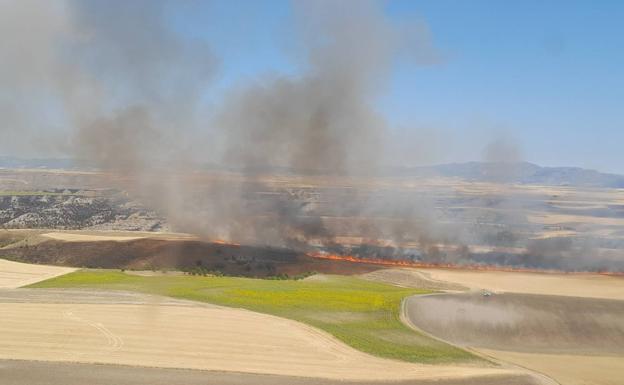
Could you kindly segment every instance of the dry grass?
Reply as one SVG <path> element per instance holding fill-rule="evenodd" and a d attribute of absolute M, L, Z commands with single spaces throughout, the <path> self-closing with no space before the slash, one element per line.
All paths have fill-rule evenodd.
<path fill-rule="evenodd" d="M 529 222 L 547 225 L 553 225 L 571 223 L 592 224 L 606 226 L 624 226 L 624 218 L 614 218 L 578 215 L 557 214 L 543 213 L 538 214 L 528 215 Z"/>
<path fill-rule="evenodd" d="M 481 375 L 504 375 L 507 371 L 496 368 L 418 365 L 372 357 L 348 347 L 325 333 L 296 322 L 244 310 L 212 307 L 82 304 L 51 304 L 3 303 L 3 319 L 0 330 L 4 342 L 0 345 L 0 358 L 16 359 L 103 363 L 245 372 L 353 380 L 383 380 L 459 378 Z"/>
<path fill-rule="evenodd" d="M 269 280 L 227 277 L 171 276 L 141 277 L 113 271 L 100 271 L 94 270 L 77 272 L 36 284 L 35 287 L 52 288 L 57 287 L 114 290 L 130 290 L 247 309 L 300 321 L 328 332 L 353 348 L 382 357 L 413 362 L 437 364 L 450 363 L 477 363 L 482 360 L 465 351 L 418 334 L 402 323 L 399 318 L 401 300 L 408 295 L 429 293 L 423 290 L 400 288 L 350 277 L 334 276 L 325 276 L 325 280 L 317 281 Z"/>
<path fill-rule="evenodd" d="M 51 266 L 26 264 L 0 259 L 0 288 L 15 288 L 31 284 L 75 271 L 76 269 L 72 268 Z"/>
<path fill-rule="evenodd" d="M 429 274 L 433 279 L 451 282 L 463 285 L 473 289 L 485 289 L 490 291 L 534 294 L 555 295 L 624 300 L 624 278 L 586 273 L 576 274 L 572 273 L 568 274 L 534 273 L 490 271 L 476 271 L 452 269 L 418 269 Z"/>
<path fill-rule="evenodd" d="M 51 232 L 42 234 L 42 236 L 53 239 L 62 241 L 71 242 L 79 242 L 102 241 L 127 241 L 145 238 L 145 236 L 141 236 L 111 235 L 99 235 L 81 234 L 61 232 Z"/>
<path fill-rule="evenodd" d="M 361 275 L 362 278 L 373 281 L 381 282 L 401 287 L 405 287 L 429 290 L 454 291 L 462 291 L 467 290 L 467 287 L 455 283 L 431 279 L 429 275 L 421 271 L 415 269 L 403 268 L 389 268 L 387 269 L 382 269 Z"/>
<path fill-rule="evenodd" d="M 124 231 L 55 231 L 41 234 L 41 236 L 46 238 L 68 242 L 88 242 L 111 241 L 129 241 L 139 239 L 152 238 L 178 240 L 187 239 L 196 239 L 196 237 L 187 234 L 171 233 L 138 232 Z"/>
<path fill-rule="evenodd" d="M 612 356 L 588 356 L 574 355 L 521 353 L 504 351 L 479 349 L 479 351 L 493 357 L 525 367 L 528 367 L 546 375 L 556 380 L 563 385 L 619 385 L 624 384 L 624 357 Z"/>

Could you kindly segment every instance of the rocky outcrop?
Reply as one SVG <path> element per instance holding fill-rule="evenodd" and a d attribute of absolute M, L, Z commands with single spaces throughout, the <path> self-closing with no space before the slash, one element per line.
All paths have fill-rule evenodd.
<path fill-rule="evenodd" d="M 157 231 L 169 230 L 166 221 L 155 212 L 129 200 L 120 194 L 115 195 L 99 196 L 87 191 L 63 191 L 59 192 L 20 193 L 0 195 L 0 226 L 7 228 L 42 228 L 65 229 L 133 230 L 142 231 Z"/>

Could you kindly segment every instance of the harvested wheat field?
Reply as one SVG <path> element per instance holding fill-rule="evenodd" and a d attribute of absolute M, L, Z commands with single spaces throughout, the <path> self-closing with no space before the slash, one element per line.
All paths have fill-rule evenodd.
<path fill-rule="evenodd" d="M 620 356 L 592 356 L 572 355 L 550 354 L 537 354 L 481 349 L 482 353 L 525 367 L 531 368 L 539 372 L 547 374 L 561 384 L 568 385 L 620 385 L 624 383 L 624 357 Z"/>
<path fill-rule="evenodd" d="M 209 372 L 197 370 L 136 367 L 117 365 L 87 364 L 62 362 L 6 360 L 0 360 L 0 377 L 3 385 L 51 385 L 55 384 L 64 385 L 170 385 L 174 384 L 193 385 L 341 385 L 349 384 L 356 385 L 381 385 L 385 383 L 371 380 L 366 381 L 350 382 L 339 380 L 233 372 Z M 391 382 L 392 385 L 501 385 L 501 377 L 479 377 L 473 378 L 458 379 L 439 381 L 435 380 L 403 381 Z M 504 379 L 504 385 L 526 385 L 537 384 L 525 376 L 517 376 Z"/>
<path fill-rule="evenodd" d="M 488 356 L 542 373 L 564 385 L 597 384 L 609 385 L 624 383 L 624 301 L 620 300 L 510 293 L 486 295 L 479 293 L 463 293 L 459 294 L 443 294 L 415 297 L 406 300 L 404 310 L 408 320 L 416 327 L 430 334 L 460 346 L 471 348 Z"/>
<path fill-rule="evenodd" d="M 457 345 L 479 348 L 528 352 L 599 355 L 624 355 L 624 301 L 588 298 L 507 293 L 485 296 L 480 293 L 462 293 L 418 296 L 408 298 L 405 303 L 408 317 L 415 325 L 429 333 L 440 337 Z"/>
<path fill-rule="evenodd" d="M 518 376 L 522 373 L 495 367 L 435 365 L 419 365 L 372 357 L 348 347 L 323 332 L 293 321 L 243 310 L 201 305 L 99 304 L 21 303 L 10 301 L 2 304 L 4 321 L 0 323 L 0 334 L 4 336 L 0 349 L 0 358 L 10 359 L 118 364 L 139 366 L 229 371 L 348 380 L 383 380 L 432 379 L 469 380 L 479 376 Z"/>
<path fill-rule="evenodd" d="M 42 234 L 42 236 L 56 240 L 64 241 L 69 242 L 77 242 L 100 241 L 127 241 L 145 238 L 145 236 L 138 236 L 116 235 L 101 235 L 79 234 L 75 233 L 55 232 L 48 233 Z"/>
<path fill-rule="evenodd" d="M 586 298 L 599 298 L 624 300 L 624 277 L 602 275 L 598 274 L 582 273 L 577 274 L 573 273 L 568 274 L 511 272 L 499 271 L 483 271 L 452 269 L 418 269 L 433 280 L 442 281 L 463 285 L 473 289 L 483 289 L 496 292 L 504 292 L 585 297 Z"/>
<path fill-rule="evenodd" d="M 170 233 L 158 233 L 136 232 L 106 232 L 84 231 L 60 232 L 51 232 L 40 234 L 44 237 L 51 239 L 68 242 L 92 242 L 113 241 L 117 241 L 121 242 L 147 238 L 170 239 L 174 240 L 189 239 L 195 239 L 195 237 L 186 234 Z"/>
<path fill-rule="evenodd" d="M 0 259 L 0 288 L 16 288 L 69 273 L 77 270 L 73 268 L 26 264 Z"/>
<path fill-rule="evenodd" d="M 362 274 L 361 277 L 365 279 L 394 285 L 402 287 L 409 287 L 422 289 L 448 291 L 465 291 L 469 288 L 460 284 L 434 279 L 428 274 L 415 269 L 401 268 L 388 268 L 386 269 L 381 269 L 368 273 Z"/>

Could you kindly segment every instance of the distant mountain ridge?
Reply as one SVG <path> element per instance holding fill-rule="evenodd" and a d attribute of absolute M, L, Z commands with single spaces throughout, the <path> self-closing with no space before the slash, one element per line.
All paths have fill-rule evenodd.
<path fill-rule="evenodd" d="M 560 186 L 598 187 L 617 188 L 624 188 L 624 176 L 615 174 L 603 173 L 593 170 L 576 167 L 544 167 L 528 162 L 501 163 L 493 162 L 468 162 L 464 163 L 455 163 L 429 166 L 397 168 L 393 170 L 394 174 L 404 176 L 435 176 L 454 177 L 472 181 L 498 182 Z"/>
<path fill-rule="evenodd" d="M 75 169 L 76 167 L 75 163 L 72 159 L 62 158 L 50 158 L 30 159 L 5 156 L 0 156 L 0 168 L 17 169 Z"/>
<path fill-rule="evenodd" d="M 389 167 L 383 170 L 382 174 L 394 176 L 433 177 L 437 176 L 459 178 L 470 181 L 515 183 L 557 186 L 598 187 L 609 188 L 624 188 L 624 176 L 576 167 L 544 167 L 528 162 L 467 162 L 465 163 L 453 163 L 429 166 L 401 167 Z M 54 158 L 44 159 L 26 159 L 4 156 L 0 156 L 0 168 L 17 169 L 63 169 L 74 170 L 80 168 L 74 160 Z M 217 170 L 240 171 L 235 168 L 211 164 L 201 166 L 206 170 Z M 290 173 L 294 171 L 285 168 L 279 168 L 273 167 L 259 170 L 263 172 Z M 318 171 L 314 174 L 323 174 Z"/>

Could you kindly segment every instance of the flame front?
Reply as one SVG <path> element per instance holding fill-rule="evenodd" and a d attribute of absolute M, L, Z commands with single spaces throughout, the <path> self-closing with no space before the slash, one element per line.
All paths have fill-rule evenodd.
<path fill-rule="evenodd" d="M 362 258 L 352 255 L 335 254 L 322 251 L 305 253 L 311 258 L 338 261 L 386 266 L 414 268 L 433 268 L 480 271 L 517 272 L 551 274 L 597 274 L 609 276 L 624 277 L 624 272 L 598 271 L 576 271 L 572 272 L 552 269 L 550 270 L 516 267 L 507 267 L 490 265 L 474 264 L 462 264 L 436 263 L 417 261 L 376 258 Z M 216 244 L 240 247 L 242 244 L 220 239 L 214 239 L 209 242 Z"/>
<path fill-rule="evenodd" d="M 591 273 L 603 275 L 624 277 L 624 272 L 614 272 L 604 271 L 590 272 L 586 271 L 578 272 L 569 272 L 557 270 L 545 270 L 515 267 L 508 267 L 468 264 L 464 265 L 441 263 L 431 263 L 402 260 L 395 260 L 376 258 L 361 258 L 351 255 L 342 255 L 323 252 L 307 253 L 307 255 L 313 258 L 340 261 L 387 266 L 419 268 L 436 268 L 466 270 L 488 271 L 511 272 L 544 273 L 573 274 L 591 274 Z"/>
<path fill-rule="evenodd" d="M 214 239 L 210 241 L 210 243 L 222 245 L 233 246 L 241 246 L 241 244 L 223 240 L 221 239 Z"/>

